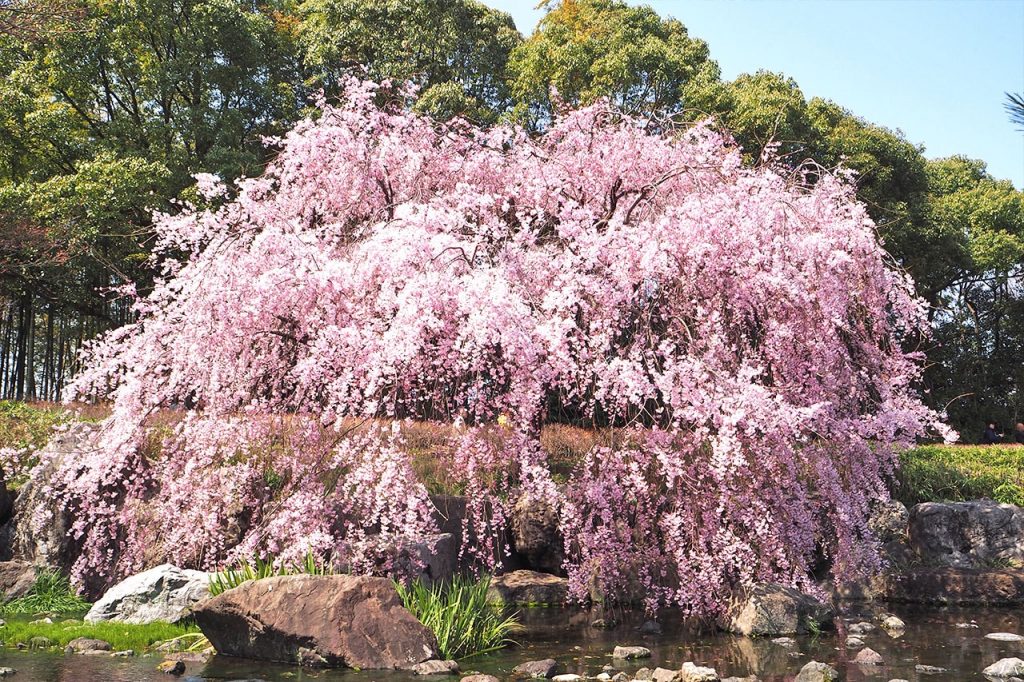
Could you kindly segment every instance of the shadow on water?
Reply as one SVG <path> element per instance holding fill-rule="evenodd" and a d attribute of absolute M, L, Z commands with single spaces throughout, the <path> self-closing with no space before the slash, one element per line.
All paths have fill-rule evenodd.
<path fill-rule="evenodd" d="M 507 678 L 513 667 L 525 661 L 554 657 L 560 664 L 560 672 L 594 676 L 607 664 L 631 674 L 641 667 L 679 668 L 686 660 L 714 667 L 722 677 L 755 675 L 765 682 L 790 681 L 808 660 L 829 662 L 843 673 L 844 681 L 899 679 L 924 682 L 985 680 L 979 671 L 1002 657 L 1024 657 L 1024 644 L 986 639 L 984 635 L 991 632 L 1024 633 L 1024 614 L 1017 610 L 989 608 L 937 608 L 895 605 L 847 605 L 843 622 L 871 621 L 884 610 L 901 617 L 908 625 L 902 636 L 893 637 L 878 628 L 862 636 L 867 646 L 880 653 L 886 665 L 862 668 L 851 662 L 858 650 L 846 648 L 841 633 L 826 632 L 817 637 L 801 636 L 790 649 L 765 638 L 753 639 L 710 631 L 671 615 L 663 615 L 661 634 L 641 634 L 642 614 L 618 614 L 619 624 L 609 630 L 592 627 L 593 612 L 564 609 L 525 609 L 521 614 L 527 630 L 518 637 L 522 645 L 461 662 L 462 673 L 477 671 Z M 115 682 L 165 681 L 172 678 L 156 670 L 160 656 L 115 659 L 102 656 L 69 656 L 0 649 L 0 665 L 18 669 L 16 679 L 61 682 L 104 680 Z M 305 670 L 296 667 L 237 660 L 219 656 L 206 663 L 188 663 L 185 680 L 240 680 L 350 682 L 429 681 L 402 672 Z M 616 644 L 645 646 L 653 650 L 651 659 L 633 662 L 613 661 L 610 653 Z M 917 664 L 947 668 L 946 673 L 926 675 L 915 670 Z"/>

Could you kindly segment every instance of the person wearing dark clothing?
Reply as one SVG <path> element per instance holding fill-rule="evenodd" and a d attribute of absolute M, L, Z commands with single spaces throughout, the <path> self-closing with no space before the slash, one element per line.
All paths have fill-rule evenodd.
<path fill-rule="evenodd" d="M 996 427 L 994 423 L 989 423 L 983 433 L 981 440 L 982 444 L 990 445 L 999 443 L 1001 439 L 1000 435 L 996 431 Z"/>

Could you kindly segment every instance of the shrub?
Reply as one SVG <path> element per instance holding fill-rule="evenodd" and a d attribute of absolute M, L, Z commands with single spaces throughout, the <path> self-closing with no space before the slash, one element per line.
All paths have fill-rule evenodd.
<path fill-rule="evenodd" d="M 45 568 L 40 570 L 32 587 L 26 595 L 15 599 L 0 607 L 0 612 L 7 614 L 72 613 L 85 611 L 89 608 L 90 604 L 77 595 L 72 589 L 67 577 L 57 572 Z"/>
<path fill-rule="evenodd" d="M 988 498 L 1001 502 L 1024 506 L 1024 447 L 1012 445 L 1001 446 L 927 445 L 908 450 L 901 455 L 901 465 L 898 475 L 895 496 L 907 506 L 928 501 L 959 501 L 982 498 Z"/>
<path fill-rule="evenodd" d="M 506 616 L 501 608 L 489 604 L 487 598 L 490 576 L 485 575 L 475 579 L 456 577 L 449 583 L 437 583 L 428 587 L 419 579 L 407 585 L 396 583 L 396 588 L 405 607 L 436 636 L 440 656 L 444 659 L 463 659 L 500 649 L 515 642 L 509 636 L 521 628 L 516 615 Z"/>

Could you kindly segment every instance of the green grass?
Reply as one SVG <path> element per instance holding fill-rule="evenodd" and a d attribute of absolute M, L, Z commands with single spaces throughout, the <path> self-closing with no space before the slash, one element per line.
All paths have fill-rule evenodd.
<path fill-rule="evenodd" d="M 215 596 L 251 580 L 255 580 L 277 576 L 306 574 L 313 575 L 331 575 L 335 573 L 330 562 L 320 562 L 312 553 L 308 553 L 302 562 L 293 564 L 283 564 L 272 559 L 268 560 L 258 559 L 252 562 L 247 561 L 235 567 L 226 569 L 211 577 L 209 587 L 211 595 Z"/>
<path fill-rule="evenodd" d="M 1000 446 L 928 445 L 911 449 L 902 455 L 895 497 L 908 506 L 925 501 L 959 501 L 982 498 L 988 498 L 1001 502 L 1024 506 L 1024 446 Z"/>
<path fill-rule="evenodd" d="M 29 592 L 24 596 L 0 606 L 0 613 L 5 615 L 16 614 L 38 614 L 43 613 L 60 614 L 81 612 L 88 609 L 90 604 L 74 593 L 67 578 L 58 573 L 43 568 L 38 574 L 35 582 Z"/>
<path fill-rule="evenodd" d="M 450 583 L 428 587 L 418 580 L 407 586 L 397 584 L 397 589 L 405 607 L 436 636 L 440 656 L 444 659 L 462 659 L 497 650 L 515 642 L 509 636 L 521 628 L 516 615 L 505 617 L 501 608 L 490 605 L 486 599 L 490 579 L 487 575 L 477 580 L 456 577 Z"/>
<path fill-rule="evenodd" d="M 43 637 L 51 641 L 54 646 L 63 648 L 68 642 L 79 637 L 99 639 L 109 642 L 116 651 L 130 649 L 140 652 L 162 642 L 184 637 L 184 641 L 194 638 L 198 639 L 202 635 L 195 625 L 172 624 L 159 622 L 142 625 L 134 625 L 107 621 L 94 624 L 87 624 L 77 620 L 73 621 L 34 624 L 25 619 L 7 620 L 0 628 L 0 638 L 6 647 L 14 647 L 20 643 L 29 644 L 33 638 Z"/>

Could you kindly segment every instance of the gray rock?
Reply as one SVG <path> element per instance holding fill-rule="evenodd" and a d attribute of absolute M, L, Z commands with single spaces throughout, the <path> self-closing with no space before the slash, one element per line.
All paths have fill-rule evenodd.
<path fill-rule="evenodd" d="M 684 662 L 680 671 L 680 679 L 684 682 L 719 682 L 719 677 L 715 669 L 707 667 L 698 666 L 692 662 Z"/>
<path fill-rule="evenodd" d="M 846 640 L 845 645 L 847 648 L 854 649 L 863 647 L 865 644 L 864 640 L 857 636 L 848 636 Z"/>
<path fill-rule="evenodd" d="M 474 674 L 461 678 L 460 682 L 500 682 L 499 678 L 492 675 L 482 674 Z"/>
<path fill-rule="evenodd" d="M 657 667 L 652 673 L 650 679 L 654 682 L 676 682 L 680 677 L 680 671 Z"/>
<path fill-rule="evenodd" d="M 80 637 L 74 639 L 69 642 L 65 649 L 66 653 L 79 653 L 98 652 L 107 653 L 111 651 L 112 647 L 110 643 L 103 640 Z"/>
<path fill-rule="evenodd" d="M 943 674 L 947 672 L 947 669 L 943 667 L 920 664 L 916 664 L 915 667 L 915 671 L 920 674 L 927 675 L 932 675 Z"/>
<path fill-rule="evenodd" d="M 157 670 L 170 675 L 177 676 L 184 674 L 186 667 L 182 661 L 172 660 L 166 660 L 157 665 Z"/>
<path fill-rule="evenodd" d="M 407 539 L 397 543 L 392 539 L 376 541 L 376 552 L 383 562 L 387 562 L 389 566 L 388 571 L 401 575 L 417 576 L 427 585 L 448 580 L 456 573 L 459 549 L 457 539 L 449 532 Z"/>
<path fill-rule="evenodd" d="M 489 602 L 496 604 L 561 604 L 566 602 L 568 594 L 568 581 L 564 578 L 548 574 L 525 570 L 516 570 L 492 578 L 487 597 Z"/>
<path fill-rule="evenodd" d="M 459 673 L 459 667 L 457 662 L 452 660 L 442 660 L 433 659 L 417 664 L 412 667 L 412 672 L 417 675 L 453 675 Z"/>
<path fill-rule="evenodd" d="M 1024 661 L 1019 658 L 1004 658 L 983 669 L 982 674 L 987 676 L 1001 678 L 1007 678 L 1024 675 Z"/>
<path fill-rule="evenodd" d="M 560 674 L 552 678 L 552 682 L 581 682 L 584 678 L 577 674 Z"/>
<path fill-rule="evenodd" d="M 793 647 L 797 644 L 796 640 L 790 637 L 779 637 L 771 640 L 771 642 L 777 645 L 785 647 Z"/>
<path fill-rule="evenodd" d="M 881 627 L 891 634 L 905 631 L 906 626 L 903 620 L 893 615 L 889 615 L 880 622 Z"/>
<path fill-rule="evenodd" d="M 7 667 L 0 667 L 0 677 L 8 677 L 16 674 L 17 670 L 13 668 Z"/>
<path fill-rule="evenodd" d="M 24 561 L 5 561 L 0 563 L 0 601 L 7 602 L 25 596 L 32 589 L 37 577 L 37 569 L 32 563 Z"/>
<path fill-rule="evenodd" d="M 117 651 L 110 653 L 111 657 L 135 657 L 135 651 L 131 649 L 126 649 L 128 650 Z"/>
<path fill-rule="evenodd" d="M 1019 642 L 1024 641 L 1024 636 L 1013 633 L 1005 632 L 995 632 L 986 634 L 984 638 L 992 640 L 1007 642 Z"/>
<path fill-rule="evenodd" d="M 553 678 L 558 667 L 557 662 L 553 659 L 545 659 L 543 660 L 526 662 L 516 666 L 512 672 L 513 676 L 533 678 Z"/>
<path fill-rule="evenodd" d="M 853 662 L 859 665 L 868 665 L 870 666 L 883 664 L 883 660 L 880 654 L 870 648 L 864 648 L 854 657 Z"/>
<path fill-rule="evenodd" d="M 875 534 L 880 542 L 887 543 L 906 539 L 908 533 L 909 513 L 906 507 L 901 502 L 893 500 L 877 501 L 872 505 L 868 523 L 869 527 Z"/>
<path fill-rule="evenodd" d="M 650 620 L 646 621 L 640 626 L 639 630 L 641 634 L 661 634 L 662 630 L 662 626 L 657 621 Z"/>
<path fill-rule="evenodd" d="M 561 574 L 563 570 L 564 554 L 564 544 L 559 528 L 559 516 L 558 509 L 546 501 L 524 495 L 517 502 L 512 512 L 511 525 L 515 550 L 526 559 L 530 568 L 548 573 Z"/>
<path fill-rule="evenodd" d="M 619 672 L 611 677 L 612 682 L 629 682 L 630 678 L 625 672 Z"/>
<path fill-rule="evenodd" d="M 169 564 L 164 564 L 127 578 L 113 586 L 92 607 L 85 617 L 86 622 L 95 623 L 107 620 L 135 624 L 143 624 L 158 621 L 175 622 L 190 615 L 194 607 L 210 597 L 209 588 L 211 573 L 179 568 Z"/>
<path fill-rule="evenodd" d="M 811 596 L 793 588 L 777 584 L 759 584 L 750 589 L 733 610 L 725 626 L 732 632 L 749 636 L 766 636 L 804 633 L 816 628 L 830 625 L 834 616 L 832 608 Z"/>
<path fill-rule="evenodd" d="M 634 679 L 643 682 L 649 682 L 653 677 L 653 671 L 647 667 L 643 667 L 634 672 Z"/>
<path fill-rule="evenodd" d="M 649 658 L 651 655 L 651 650 L 645 647 L 639 646 L 616 646 L 613 651 L 613 658 L 620 659 L 634 659 Z"/>
<path fill-rule="evenodd" d="M 874 625 L 870 623 L 862 621 L 851 625 L 847 629 L 848 633 L 855 636 L 862 636 L 868 634 L 876 629 Z"/>
<path fill-rule="evenodd" d="M 816 661 L 812 661 L 803 666 L 795 679 L 795 682 L 836 682 L 839 678 L 839 671 L 828 664 Z"/>
<path fill-rule="evenodd" d="M 943 503 L 931 502 L 916 505 L 910 510 L 909 529 L 911 547 L 925 563 L 956 568 L 982 568 L 997 564 L 1024 564 L 1024 508 L 987 500 L 976 501 Z"/>
<path fill-rule="evenodd" d="M 603 682 L 609 682 L 612 678 L 611 674 L 607 672 L 603 671 L 594 678 Z"/>

